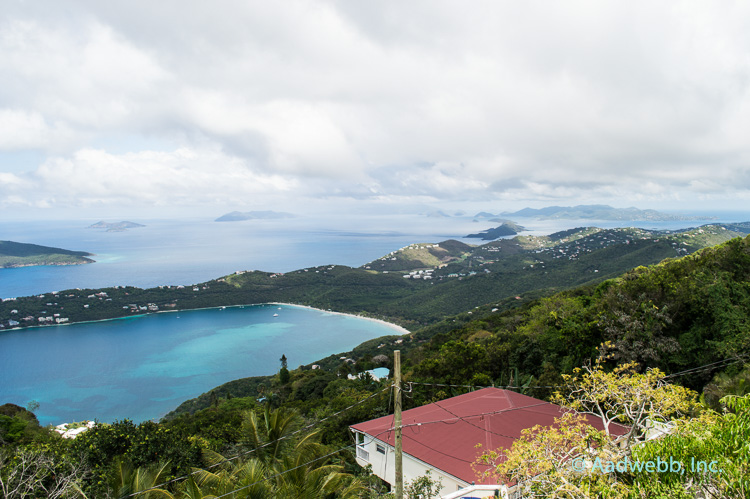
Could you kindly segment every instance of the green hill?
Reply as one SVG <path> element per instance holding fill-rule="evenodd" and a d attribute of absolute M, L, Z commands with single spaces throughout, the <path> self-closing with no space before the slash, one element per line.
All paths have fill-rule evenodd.
<path fill-rule="evenodd" d="M 94 263 L 94 260 L 87 258 L 93 254 L 81 251 L 73 251 L 52 247 L 8 241 L 0 241 L 0 268 L 9 268 L 26 266 L 47 265 L 74 265 L 90 263 Z"/>
<path fill-rule="evenodd" d="M 59 313 L 73 322 L 113 318 L 144 313 L 143 306 L 154 305 L 148 310 L 175 310 L 271 302 L 287 302 L 386 319 L 412 329 L 435 323 L 446 317 L 489 304 L 502 308 L 516 304 L 515 296 L 526 300 L 573 287 L 614 277 L 636 266 L 657 263 L 664 259 L 689 254 L 697 249 L 735 237 L 738 233 L 719 226 L 705 226 L 700 228 L 676 233 L 651 232 L 638 229 L 615 229 L 583 228 L 542 237 L 522 236 L 473 247 L 457 241 L 412 245 L 395 253 L 397 260 L 383 260 L 379 271 L 375 267 L 382 259 L 360 268 L 332 265 L 297 270 L 281 274 L 257 271 L 240 272 L 193 286 L 164 286 L 148 289 L 120 286 L 98 290 L 67 290 L 54 295 L 20 298 L 12 303 L 0 303 L 0 323 L 8 327 L 22 327 L 28 324 L 10 315 L 11 308 L 18 311 L 18 317 L 25 318 Z M 404 270 L 386 270 L 388 264 Z"/>
<path fill-rule="evenodd" d="M 703 389 L 718 371 L 737 372 L 750 350 L 750 238 L 738 238 L 679 259 L 670 259 L 649 267 L 640 266 L 618 277 L 599 284 L 562 292 L 505 312 L 490 313 L 485 309 L 474 312 L 480 318 L 469 321 L 453 331 L 435 336 L 414 355 L 419 361 L 413 364 L 413 379 L 429 382 L 456 383 L 472 379 L 503 384 L 514 378 L 515 384 L 552 385 L 559 376 L 603 353 L 614 363 L 637 361 L 643 367 L 658 367 L 671 374 L 719 362 L 713 369 L 696 370 L 681 377 L 681 383 L 699 390 Z"/>
<path fill-rule="evenodd" d="M 750 349 L 750 333 L 746 327 L 750 320 L 750 237 L 738 238 L 678 259 L 668 259 L 649 267 L 639 266 L 614 278 L 527 301 L 510 298 L 445 317 L 404 337 L 394 336 L 371 340 L 349 352 L 337 353 L 315 363 L 330 372 L 342 369 L 341 357 L 352 358 L 361 370 L 381 365 L 373 361 L 384 354 L 390 363 L 394 348 L 402 351 L 407 379 L 432 384 L 525 386 L 524 392 L 542 398 L 552 391 L 546 387 L 561 383 L 562 375 L 604 353 L 614 362 L 639 361 L 642 367 L 658 367 L 671 374 L 714 364 L 714 369 L 696 370 L 681 377 L 682 383 L 700 391 L 707 386 L 718 371 L 730 377 L 738 373 Z M 256 395 L 257 385 L 269 386 L 273 376 L 237 380 L 216 388 L 213 396 Z M 209 393 L 183 403 L 171 416 L 208 407 Z M 439 387 L 420 396 L 417 401 L 421 403 L 440 392 Z M 692 238 L 698 234 L 688 231 L 680 236 Z M 661 245 L 671 248 L 671 241 L 660 241 Z M 605 253 L 604 260 L 616 253 Z M 615 247 L 608 251 L 615 252 L 623 247 Z"/>

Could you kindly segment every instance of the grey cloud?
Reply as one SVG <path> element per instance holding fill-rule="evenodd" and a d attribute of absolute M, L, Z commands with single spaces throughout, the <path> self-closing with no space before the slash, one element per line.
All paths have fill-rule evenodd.
<path fill-rule="evenodd" d="M 264 2 L 107 2 L 72 0 L 61 2 L 10 2 L 0 15 L 0 128 L 0 148 L 7 151 L 44 150 L 49 155 L 47 169 L 73 163 L 81 173 L 80 153 L 133 136 L 156 141 L 168 155 L 153 164 L 162 174 L 185 163 L 196 173 L 213 167 L 209 160 L 233 162 L 232 175 L 241 170 L 272 181 L 268 197 L 376 199 L 380 197 L 447 200 L 604 198 L 621 195 L 646 201 L 692 195 L 742 198 L 749 187 L 746 164 L 750 154 L 746 132 L 750 127 L 750 7 L 743 4 L 720 5 L 689 1 L 677 4 L 568 2 L 564 4 L 475 2 L 469 5 L 443 1 L 359 3 L 340 1 L 270 3 Z M 139 173 L 151 151 L 146 145 L 129 156 L 104 149 L 105 159 L 121 168 Z M 106 168 L 95 168 L 89 196 L 118 201 L 124 195 L 107 182 Z M 198 197 L 194 184 L 186 181 L 170 188 L 184 191 L 164 198 L 182 202 Z M 201 161 L 185 160 L 177 150 L 192 151 Z M 155 182 L 152 195 L 156 200 L 167 185 Z M 28 188 L 40 187 L 41 177 L 30 175 Z M 49 196 L 38 203 L 61 203 L 63 198 Z"/>

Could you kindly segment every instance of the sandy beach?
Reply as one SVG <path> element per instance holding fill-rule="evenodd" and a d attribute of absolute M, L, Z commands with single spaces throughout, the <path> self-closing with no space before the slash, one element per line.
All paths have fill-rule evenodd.
<path fill-rule="evenodd" d="M 402 335 L 411 333 L 410 331 L 398 325 L 382 320 L 349 313 L 337 312 L 329 310 L 325 310 L 309 306 L 290 303 L 278 302 L 268 302 L 268 304 L 275 305 L 282 305 L 292 307 L 306 308 L 307 309 L 318 311 L 325 313 L 334 314 L 372 321 L 385 325 L 397 331 Z"/>

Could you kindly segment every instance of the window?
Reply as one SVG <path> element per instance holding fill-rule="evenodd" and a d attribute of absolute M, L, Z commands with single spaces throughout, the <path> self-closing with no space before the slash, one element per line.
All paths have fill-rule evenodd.
<path fill-rule="evenodd" d="M 376 444 L 376 451 L 382 454 L 385 454 L 385 446 L 380 444 Z"/>

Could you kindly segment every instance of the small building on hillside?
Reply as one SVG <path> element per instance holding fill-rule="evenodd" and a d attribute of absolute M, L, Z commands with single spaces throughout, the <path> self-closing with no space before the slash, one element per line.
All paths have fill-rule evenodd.
<path fill-rule="evenodd" d="M 557 405 L 514 392 L 497 388 L 484 388 L 448 399 L 407 410 L 402 412 L 403 475 L 405 483 L 425 474 L 429 470 L 433 479 L 440 480 L 443 486 L 441 493 L 443 498 L 480 497 L 495 497 L 496 489 L 500 497 L 514 498 L 514 491 L 503 485 L 486 484 L 477 473 L 480 467 L 474 463 L 481 451 L 509 449 L 524 429 L 539 425 L 551 426 L 566 410 Z M 357 463 L 364 467 L 371 465 L 373 473 L 391 485 L 395 482 L 393 414 L 350 426 L 355 437 Z M 602 430 L 601 420 L 592 416 L 587 416 L 592 426 Z M 627 428 L 619 427 L 623 434 Z M 475 447 L 481 443 L 481 450 Z"/>

